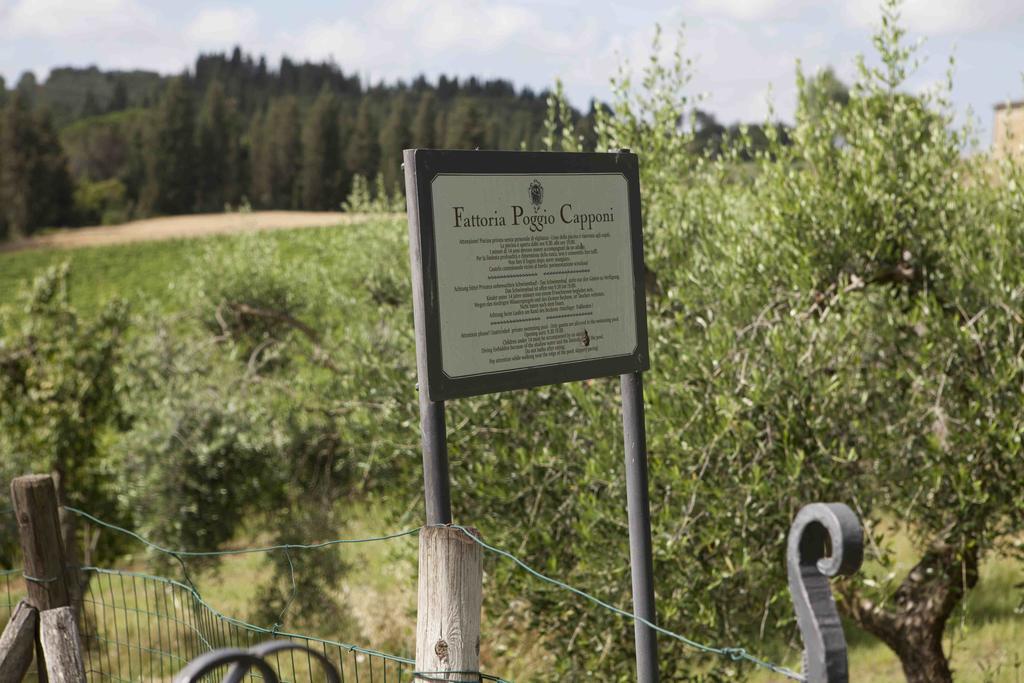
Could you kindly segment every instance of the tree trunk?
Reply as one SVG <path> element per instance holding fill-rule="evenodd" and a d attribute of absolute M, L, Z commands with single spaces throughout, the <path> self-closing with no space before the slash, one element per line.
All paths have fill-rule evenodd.
<path fill-rule="evenodd" d="M 964 551 L 943 543 L 937 543 L 930 548 L 903 581 L 888 605 L 880 606 L 858 596 L 852 587 L 844 591 L 843 611 L 860 626 L 886 643 L 898 656 L 908 683 L 952 683 L 952 673 L 942 646 L 942 638 L 947 620 L 965 595 L 978 582 L 978 559 L 976 547 Z"/>

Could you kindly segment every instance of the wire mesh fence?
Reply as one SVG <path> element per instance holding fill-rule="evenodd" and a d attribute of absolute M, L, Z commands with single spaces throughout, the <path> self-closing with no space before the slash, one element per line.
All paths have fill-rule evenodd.
<path fill-rule="evenodd" d="M 416 672 L 414 660 L 332 640 L 254 625 L 222 614 L 206 602 L 192 584 L 164 577 L 122 570 L 82 566 L 82 609 L 79 618 L 88 680 L 137 681 L 169 681 L 192 660 L 205 653 L 222 648 L 248 649 L 266 640 L 285 640 L 320 653 L 335 666 L 342 681 L 380 683 L 422 680 L 467 681 L 492 681 L 508 683 L 498 676 L 474 672 Z M 511 552 L 489 545 L 465 527 L 454 526 L 488 552 L 505 558 L 539 580 L 559 588 L 630 621 L 641 622 L 658 633 L 682 642 L 697 651 L 749 663 L 796 681 L 806 680 L 802 674 L 755 656 L 742 647 L 716 646 L 697 642 L 604 601 L 594 595 L 537 571 Z M 413 536 L 423 527 L 369 538 L 339 539 L 324 542 L 210 551 L 172 550 L 154 544 L 137 533 L 103 521 L 71 507 L 67 509 L 100 526 L 127 535 L 151 549 L 182 562 L 184 557 L 205 557 L 298 550 L 313 550 L 345 544 L 375 542 Z M 274 654 L 270 663 L 283 683 L 325 680 L 322 671 L 312 656 L 289 650 Z M 25 591 L 22 570 L 0 570 L 0 618 L 6 624 Z M 247 675 L 250 680 L 261 677 L 253 670 Z M 37 681 L 33 672 L 26 680 Z"/>
<path fill-rule="evenodd" d="M 285 639 L 321 651 L 336 667 L 344 682 L 397 683 L 414 680 L 414 661 L 339 642 L 257 627 L 222 614 L 208 605 L 192 587 L 169 578 L 108 569 L 84 568 L 85 587 L 82 598 L 81 633 L 87 678 L 91 681 L 169 681 L 194 657 L 214 649 L 226 647 L 248 648 L 268 639 Z M 270 660 L 282 682 L 323 681 L 324 677 L 317 665 L 308 655 L 285 651 Z M 24 594 L 21 571 L 5 570 L 0 573 L 0 618 L 5 623 Z M 34 669 L 27 680 L 36 681 Z M 257 674 L 251 673 L 248 680 L 259 678 Z"/>

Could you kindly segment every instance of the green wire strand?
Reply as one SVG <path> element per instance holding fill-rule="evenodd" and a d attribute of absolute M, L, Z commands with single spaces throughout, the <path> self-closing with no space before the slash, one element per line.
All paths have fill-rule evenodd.
<path fill-rule="evenodd" d="M 213 557 L 295 550 L 313 550 L 343 544 L 354 544 L 389 540 L 417 534 L 423 527 L 415 528 L 386 535 L 353 539 L 338 539 L 312 544 L 283 544 L 270 546 L 214 551 L 198 551 L 169 549 L 159 545 L 134 532 L 97 518 L 83 511 L 66 505 L 65 509 L 98 525 L 127 535 L 135 539 L 152 549 L 172 556 L 183 557 Z"/>
<path fill-rule="evenodd" d="M 751 655 L 744 648 L 725 647 L 719 648 L 699 643 L 657 625 L 637 615 L 614 606 L 582 590 L 556 579 L 549 577 L 534 569 L 513 554 L 488 544 L 465 527 L 453 524 L 449 527 L 458 529 L 483 548 L 512 561 L 534 577 L 577 595 L 619 616 L 642 623 L 657 632 L 674 639 L 702 652 L 728 657 L 735 661 L 744 660 L 796 681 L 806 681 L 802 675 L 782 666 L 776 665 Z"/>

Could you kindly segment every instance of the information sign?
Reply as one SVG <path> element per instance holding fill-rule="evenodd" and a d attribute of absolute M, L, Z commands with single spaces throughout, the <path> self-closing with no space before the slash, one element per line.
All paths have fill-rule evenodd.
<path fill-rule="evenodd" d="M 418 354 L 431 401 L 646 370 L 649 366 L 644 303 L 642 245 L 637 157 L 631 154 L 552 153 L 409 150 L 405 156 Z"/>

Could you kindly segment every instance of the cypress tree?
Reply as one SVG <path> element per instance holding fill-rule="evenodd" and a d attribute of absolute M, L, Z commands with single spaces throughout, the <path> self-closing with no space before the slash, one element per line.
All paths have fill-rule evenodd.
<path fill-rule="evenodd" d="M 80 111 L 80 118 L 87 118 L 99 115 L 102 111 L 95 94 L 91 88 L 87 92 Z"/>
<path fill-rule="evenodd" d="M 113 92 L 107 106 L 107 113 L 124 110 L 128 107 L 128 96 L 126 87 L 124 81 L 118 80 L 115 84 Z"/>
<path fill-rule="evenodd" d="M 37 81 L 35 76 L 31 71 L 26 71 L 20 77 L 16 85 L 15 90 L 23 96 L 29 109 L 34 108 L 35 99 L 38 89 Z"/>
<path fill-rule="evenodd" d="M 418 148 L 432 148 L 437 146 L 439 142 L 435 134 L 437 115 L 437 102 L 436 97 L 432 91 L 426 91 L 420 98 L 414 118 L 411 131 L 412 145 Z"/>
<path fill-rule="evenodd" d="M 380 138 L 381 160 L 380 166 L 383 177 L 384 186 L 388 192 L 395 192 L 401 187 L 403 182 L 401 168 L 403 150 L 411 146 L 411 135 L 408 123 L 406 100 L 405 96 L 399 96 L 395 99 L 390 113 L 381 131 Z"/>
<path fill-rule="evenodd" d="M 45 112 L 32 113 L 26 93 L 18 90 L 4 109 L 0 129 L 0 210 L 9 235 L 16 238 L 27 236 L 38 228 L 60 225 L 68 221 L 71 213 L 73 189 L 66 158 L 49 115 Z"/>
<path fill-rule="evenodd" d="M 290 96 L 273 100 L 267 111 L 254 120 L 251 149 L 252 193 L 259 205 L 266 208 L 288 209 L 301 207 L 298 178 L 302 168 L 302 128 L 297 100 Z"/>
<path fill-rule="evenodd" d="M 262 111 L 254 114 L 250 122 L 248 131 L 249 147 L 249 196 L 256 208 L 274 208 L 273 199 L 274 180 L 271 169 L 271 146 L 267 136 L 269 111 Z"/>
<path fill-rule="evenodd" d="M 237 124 L 233 103 L 226 97 L 223 85 L 218 81 L 214 81 L 207 90 L 197 128 L 197 172 L 198 180 L 196 206 L 197 211 L 221 211 L 226 203 L 235 203 L 240 196 L 239 178 L 240 172 Z"/>
<path fill-rule="evenodd" d="M 146 208 L 157 214 L 169 214 L 186 213 L 192 210 L 195 204 L 197 186 L 195 132 L 195 108 L 193 96 L 184 78 L 176 78 L 168 85 L 155 114 L 148 158 L 147 186 L 142 200 Z"/>
<path fill-rule="evenodd" d="M 448 119 L 446 147 L 454 149 L 476 149 L 486 146 L 486 133 L 485 124 L 479 107 L 473 99 L 467 98 L 460 98 L 457 102 Z"/>
<path fill-rule="evenodd" d="M 300 179 L 301 187 L 302 209 L 321 210 L 337 208 L 342 200 L 342 180 L 341 149 L 339 125 L 339 108 L 337 99 L 326 86 L 321 91 L 308 114 L 302 133 L 302 162 Z"/>
<path fill-rule="evenodd" d="M 268 134 L 273 144 L 273 155 L 272 160 L 276 182 L 276 206 L 283 208 L 297 208 L 299 204 L 299 176 L 302 166 L 302 125 L 298 103 L 295 97 L 287 97 L 282 100 L 275 101 L 270 110 Z M 334 162 L 341 173 L 340 140 L 335 150 L 338 156 Z"/>
<path fill-rule="evenodd" d="M 145 189 L 147 178 L 146 140 L 143 126 L 137 124 L 131 134 L 127 157 L 119 177 L 126 189 L 126 194 L 130 201 L 130 207 L 135 215 L 140 215 L 145 212 L 139 206 L 141 198 Z"/>
<path fill-rule="evenodd" d="M 364 96 L 360 104 L 354 129 L 350 137 L 346 154 L 346 163 L 348 171 L 352 174 L 359 174 L 369 178 L 375 177 L 378 169 L 380 150 L 378 144 L 370 98 Z"/>

